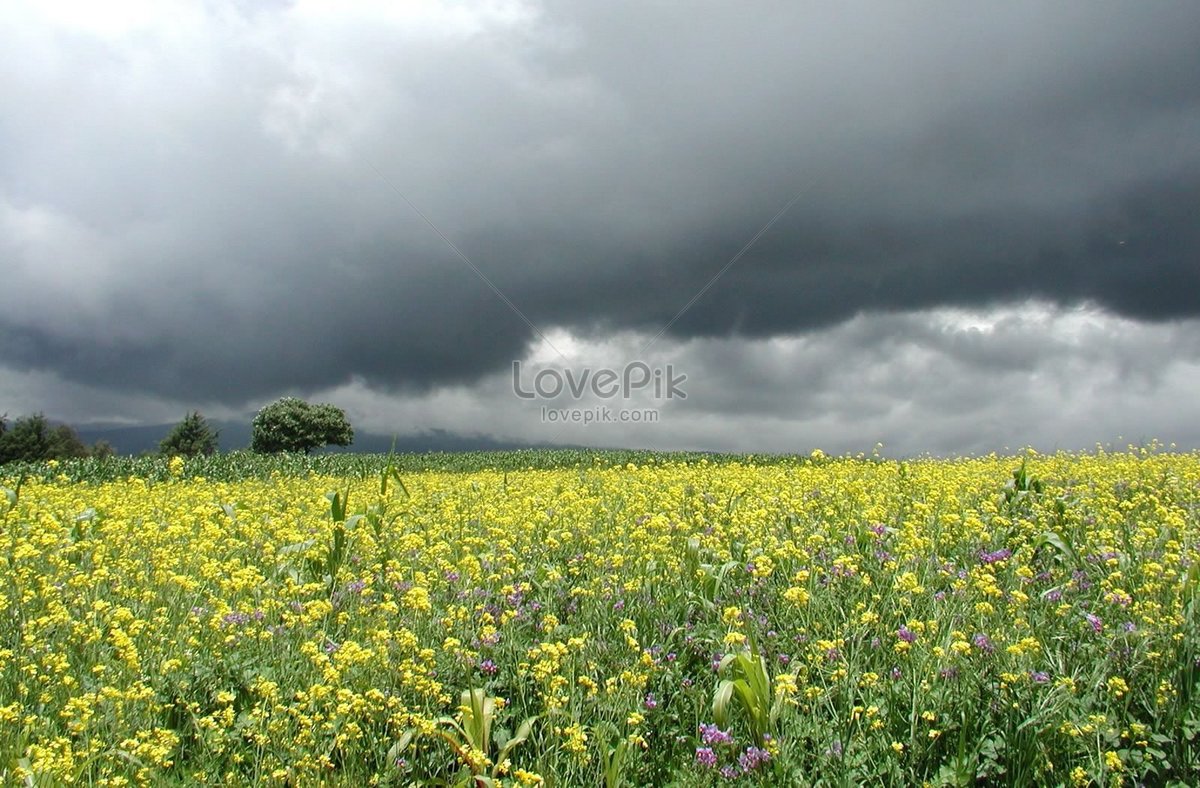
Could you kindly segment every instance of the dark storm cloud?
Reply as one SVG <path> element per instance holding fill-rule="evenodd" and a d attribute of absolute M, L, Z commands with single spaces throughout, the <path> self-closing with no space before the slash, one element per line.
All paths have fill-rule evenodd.
<path fill-rule="evenodd" d="M 792 197 L 793 208 L 671 329 L 675 338 L 795 334 L 838 324 L 860 314 L 1008 303 L 1033 297 L 1063 304 L 1088 302 L 1139 320 L 1161 321 L 1200 314 L 1200 6 L 1066 4 L 702 4 L 681 15 L 673 4 L 551 4 L 467 13 L 376 19 L 368 14 L 311 15 L 303 4 L 244 13 L 220 5 L 124 38 L 53 28 L 15 15 L 0 34 L 6 111 L 0 121 L 0 361 L 15 369 L 52 370 L 71 380 L 242 405 L 283 390 L 316 391 L 356 378 L 382 388 L 464 383 L 504 368 L 538 338 L 403 201 L 405 194 L 536 324 L 599 336 L 618 329 L 656 333 Z M 984 364 L 1010 363 L 991 349 Z"/>

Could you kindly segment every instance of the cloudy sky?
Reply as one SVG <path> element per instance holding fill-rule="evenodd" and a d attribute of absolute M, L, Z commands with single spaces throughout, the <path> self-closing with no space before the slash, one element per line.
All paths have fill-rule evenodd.
<path fill-rule="evenodd" d="M 358 429 L 385 433 L 439 430 L 519 442 L 757 451 L 860 451 L 962 453 L 1031 445 L 1047 450 L 1152 440 L 1200 448 L 1200 4 L 1068 2 L 746 3 L 564 2 L 319 1 L 21 0 L 0 4 L 0 413 L 40 412 L 72 422 L 168 423 L 194 407 L 215 418 L 243 418 L 285 393 L 341 405 Z M 513 390 L 624 370 L 686 374 L 682 396 L 658 397 L 649 385 L 620 396 L 519 397 Z M 655 421 L 578 424 L 547 420 L 568 410 Z"/>

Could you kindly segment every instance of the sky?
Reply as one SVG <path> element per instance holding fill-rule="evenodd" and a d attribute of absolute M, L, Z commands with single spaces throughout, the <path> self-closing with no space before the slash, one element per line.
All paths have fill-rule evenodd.
<path fill-rule="evenodd" d="M 244 419 L 284 394 L 338 405 L 360 431 L 407 434 L 433 431 L 519 443 L 760 452 L 857 452 L 965 454 L 1032 446 L 1047 451 L 1157 441 L 1200 448 L 1200 5 L 1194 3 L 788 2 L 535 2 L 156 0 L 0 3 L 0 414 L 42 413 L 75 424 L 170 424 L 192 408 L 218 419 Z"/>

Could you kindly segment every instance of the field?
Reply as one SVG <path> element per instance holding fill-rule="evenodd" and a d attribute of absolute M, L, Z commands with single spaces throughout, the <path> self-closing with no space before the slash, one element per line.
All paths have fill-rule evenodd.
<path fill-rule="evenodd" d="M 522 785 L 1031 785 L 1200 784 L 1200 456 L 1148 448 L 1129 451 L 900 462 L 871 457 L 744 457 L 637 453 L 525 452 L 491 455 L 252 457 L 91 461 L 0 469 L 4 585 L 0 591 L 0 770 L 5 784 Z"/>

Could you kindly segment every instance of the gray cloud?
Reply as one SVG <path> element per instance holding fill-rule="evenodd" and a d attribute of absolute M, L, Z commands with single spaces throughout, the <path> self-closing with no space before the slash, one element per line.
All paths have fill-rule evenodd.
<path fill-rule="evenodd" d="M 965 376 L 1028 370 L 1023 336 L 931 335 L 926 312 L 943 307 L 986 308 L 1034 299 L 1068 309 L 1086 303 L 1134 321 L 1172 321 L 1200 315 L 1200 10 L 1188 4 L 1127 7 L 1072 3 L 878 5 L 700 4 L 683 17 L 669 4 L 504 3 L 477 6 L 401 5 L 323 12 L 316 4 L 165 6 L 147 21 L 79 9 L 67 14 L 11 7 L 0 13 L 0 277 L 0 364 L 24 375 L 47 375 L 100 388 L 246 409 L 283 391 L 314 392 L 350 383 L 412 397 L 485 380 L 528 352 L 537 339 L 404 202 L 406 195 L 535 323 L 596 341 L 622 330 L 652 336 L 793 196 L 793 208 L 671 329 L 671 347 L 726 338 L 724 369 L 748 352 L 772 370 L 779 349 L 745 340 L 803 336 L 843 324 L 882 335 L 855 337 L 863 375 L 929 341 Z M 883 416 L 905 406 L 904 393 L 838 390 L 804 408 Z M 1130 371 L 1148 366 L 1143 347 L 1117 351 L 1112 343 L 1057 347 L 1063 364 L 1110 364 L 1118 351 Z M 805 388 L 835 380 L 840 348 L 829 345 L 797 362 Z M 771 408 L 772 389 L 708 398 L 736 412 Z M 922 365 L 911 358 L 886 379 L 900 388 Z"/>

